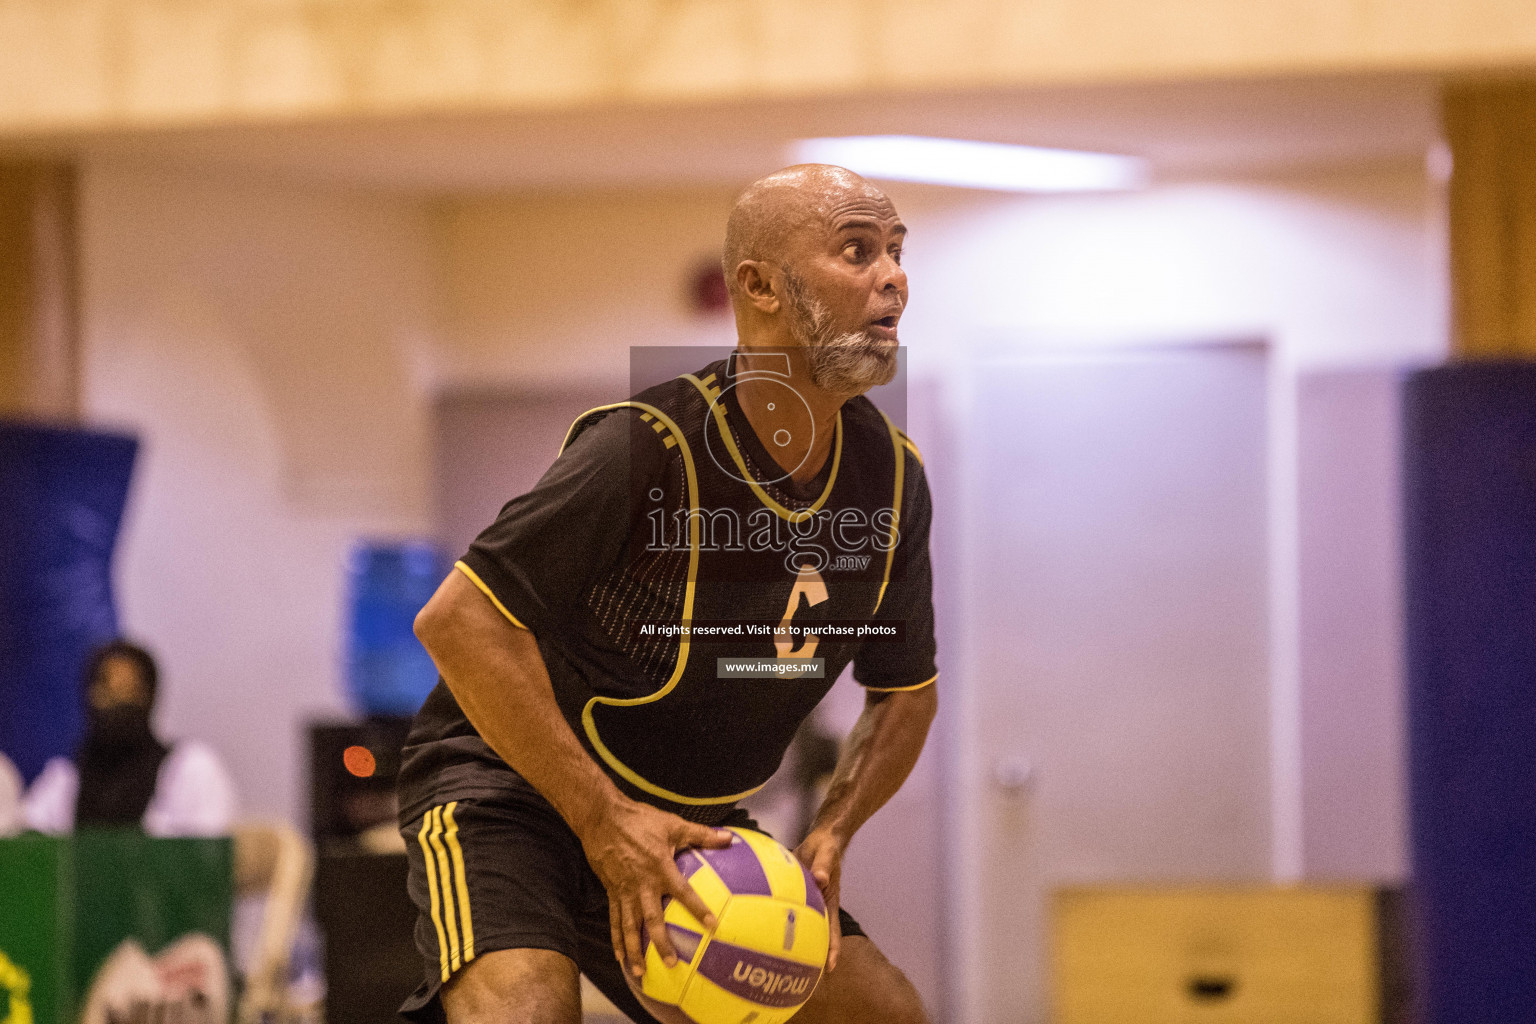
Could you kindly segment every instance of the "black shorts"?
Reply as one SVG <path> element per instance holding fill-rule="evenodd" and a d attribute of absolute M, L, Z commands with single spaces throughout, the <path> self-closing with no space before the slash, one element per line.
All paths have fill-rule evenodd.
<path fill-rule="evenodd" d="M 635 1022 L 656 1024 L 634 997 L 613 954 L 606 892 L 585 858 L 578 839 L 554 809 L 527 781 L 509 773 L 509 786 L 494 798 L 469 798 L 436 806 L 402 828 L 409 854 L 408 890 L 419 911 L 414 939 L 425 961 L 425 980 L 399 1011 L 419 1024 L 441 1024 L 446 1021 L 438 995 L 443 984 L 467 962 L 494 949 L 535 948 L 556 951 L 572 959 L 597 988 Z M 721 825 L 759 829 L 745 809 L 736 808 Z M 864 935 L 856 921 L 840 908 L 842 935 Z"/>

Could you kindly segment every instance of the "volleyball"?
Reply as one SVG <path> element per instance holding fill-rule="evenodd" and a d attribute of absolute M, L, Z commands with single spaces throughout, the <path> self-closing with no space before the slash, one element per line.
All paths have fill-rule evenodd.
<path fill-rule="evenodd" d="M 734 838 L 726 849 L 686 849 L 675 858 L 679 869 L 718 920 L 715 929 L 706 929 L 678 900 L 668 900 L 664 912 L 665 927 L 679 958 L 676 967 L 668 968 L 653 945 L 647 942 L 644 977 L 624 976 L 646 1009 L 664 1024 L 777 1024 L 788 1019 L 810 998 L 825 968 L 829 942 L 829 927 L 824 900 L 814 880 L 793 853 L 768 836 L 751 830 L 731 828 Z"/>

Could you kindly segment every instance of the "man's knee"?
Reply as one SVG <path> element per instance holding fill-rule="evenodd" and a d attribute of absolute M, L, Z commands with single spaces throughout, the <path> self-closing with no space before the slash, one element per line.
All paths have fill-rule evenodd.
<path fill-rule="evenodd" d="M 581 1024 L 579 974 L 573 961 L 561 954 L 541 949 L 492 950 L 463 967 L 444 987 L 440 996 L 448 1024 Z"/>
<path fill-rule="evenodd" d="M 795 1024 L 928 1024 L 928 1018 L 916 989 L 901 971 L 889 962 L 869 939 L 859 936 L 844 939 L 837 969 L 826 976 L 801 1013 L 794 1018 Z"/>
<path fill-rule="evenodd" d="M 887 984 L 870 993 L 869 1011 L 865 1019 L 892 1024 L 929 1024 L 921 999 L 916 989 L 900 970 L 892 967 Z"/>

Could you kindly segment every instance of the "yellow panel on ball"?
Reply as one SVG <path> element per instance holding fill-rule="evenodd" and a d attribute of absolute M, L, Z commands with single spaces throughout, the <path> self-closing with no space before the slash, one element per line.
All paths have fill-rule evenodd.
<path fill-rule="evenodd" d="M 688 882 L 703 901 L 708 909 L 718 917 L 723 912 L 732 896 L 732 892 L 714 869 L 705 861 L 701 866 L 691 872 L 687 877 Z M 702 928 L 702 926 L 680 902 L 673 900 L 667 908 L 669 913 L 680 912 L 686 916 L 686 920 L 679 918 L 675 922 L 690 927 Z"/>
<path fill-rule="evenodd" d="M 751 830 L 735 828 L 731 830 L 745 840 L 756 855 L 769 882 L 773 896 L 799 904 L 806 903 L 806 875 L 799 860 L 785 847 L 766 835 Z"/>
<path fill-rule="evenodd" d="M 715 933 L 719 940 L 817 967 L 824 965 L 828 953 L 829 931 L 826 916 L 804 905 L 771 897 L 742 895 L 733 897 Z"/>
<path fill-rule="evenodd" d="M 799 1005 L 786 1008 L 769 1008 L 739 997 L 704 978 L 695 975 L 679 1007 L 693 1021 L 714 1024 L 743 1024 L 779 1024 L 790 1019 L 799 1010 Z"/>
<path fill-rule="evenodd" d="M 697 933 L 669 924 L 668 932 L 680 959 L 674 967 L 668 968 L 654 945 L 648 945 L 645 956 L 646 970 L 641 983 L 641 990 L 644 995 L 665 1003 L 674 1004 L 680 1000 L 694 969 L 693 963 L 696 958 L 702 936 Z"/>

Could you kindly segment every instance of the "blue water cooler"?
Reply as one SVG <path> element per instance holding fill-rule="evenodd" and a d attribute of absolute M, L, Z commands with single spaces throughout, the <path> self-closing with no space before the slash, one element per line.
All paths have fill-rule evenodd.
<path fill-rule="evenodd" d="M 352 702 L 356 711 L 371 717 L 409 716 L 415 713 L 437 681 L 437 669 L 413 633 L 414 618 L 442 582 L 449 566 L 435 545 L 423 542 L 385 542 L 363 541 L 353 547 L 349 567 L 349 622 L 347 676 Z"/>

